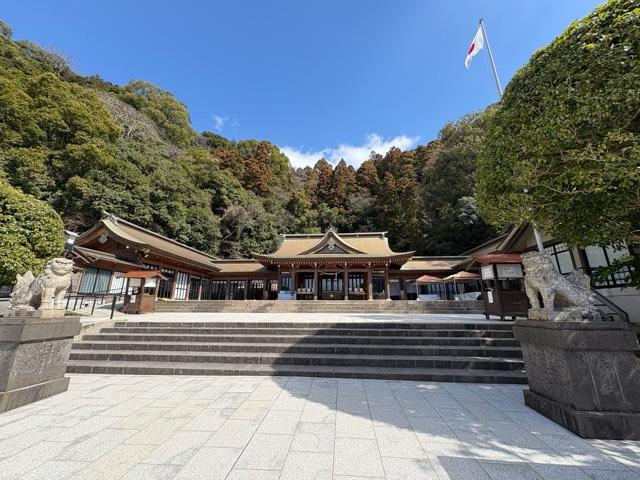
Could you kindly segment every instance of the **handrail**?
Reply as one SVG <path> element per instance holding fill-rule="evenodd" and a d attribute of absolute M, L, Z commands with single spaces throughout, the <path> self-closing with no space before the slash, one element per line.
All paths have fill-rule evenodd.
<path fill-rule="evenodd" d="M 71 300 L 74 299 L 72 311 L 81 310 L 83 303 L 86 299 L 93 299 L 93 302 L 90 315 L 93 315 L 95 310 L 96 304 L 100 298 L 100 305 L 105 304 L 105 297 L 111 298 L 110 319 L 113 319 L 116 303 L 121 297 L 124 298 L 125 294 L 121 292 L 119 293 L 110 293 L 106 291 L 102 292 L 82 293 L 70 293 L 66 295 L 67 299 L 65 310 L 69 310 Z M 79 302 L 79 309 L 78 306 L 78 300 Z"/>
<path fill-rule="evenodd" d="M 609 308 L 612 312 L 605 312 L 600 308 L 598 308 L 603 315 L 605 321 L 615 321 L 615 317 L 618 317 L 620 321 L 628 323 L 630 322 L 629 316 L 627 312 L 616 304 L 603 295 L 595 289 L 591 288 L 592 293 L 596 298 L 598 303 L 595 304 L 596 307 L 605 307 Z"/>

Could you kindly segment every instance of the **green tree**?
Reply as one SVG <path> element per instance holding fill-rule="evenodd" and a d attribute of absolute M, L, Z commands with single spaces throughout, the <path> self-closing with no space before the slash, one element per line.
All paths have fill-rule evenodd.
<path fill-rule="evenodd" d="M 422 218 L 424 234 L 424 248 L 422 252 L 431 255 L 443 255 L 458 254 L 482 243 L 496 236 L 495 230 L 482 220 L 478 214 L 475 200 L 473 196 L 477 155 L 482 147 L 493 109 L 488 109 L 482 112 L 468 115 L 456 122 L 447 124 L 441 129 L 438 140 L 416 150 L 416 156 L 419 160 L 418 168 L 421 173 L 420 188 L 424 213 Z"/>
<path fill-rule="evenodd" d="M 13 30 L 12 29 L 9 25 L 4 22 L 0 20 L 0 36 L 2 36 L 8 39 L 10 39 L 11 38 L 13 34 Z"/>
<path fill-rule="evenodd" d="M 140 80 L 135 80 L 120 89 L 119 95 L 121 99 L 145 114 L 157 124 L 165 138 L 179 147 L 189 147 L 195 139 L 195 133 L 191 126 L 189 114 L 185 105 L 179 101 L 171 94 L 148 82 Z"/>
<path fill-rule="evenodd" d="M 481 214 L 500 228 L 521 222 L 530 222 L 557 238 L 574 246 L 640 243 L 640 118 L 637 111 L 640 100 L 640 12 L 637 0 L 610 0 L 570 27 L 549 45 L 534 54 L 529 63 L 519 70 L 509 84 L 492 120 L 485 147 L 479 157 L 477 198 Z"/>
<path fill-rule="evenodd" d="M 22 274 L 29 270 L 37 274 L 49 259 L 62 253 L 63 247 L 64 226 L 60 217 L 48 204 L 22 192 L 11 186 L 7 182 L 0 180 L 0 284 L 11 284 L 15 282 L 17 274 Z"/>

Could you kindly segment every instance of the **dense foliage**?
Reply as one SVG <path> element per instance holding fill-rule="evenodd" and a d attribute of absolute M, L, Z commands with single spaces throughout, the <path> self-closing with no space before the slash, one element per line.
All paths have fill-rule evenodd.
<path fill-rule="evenodd" d="M 637 0 L 611 0 L 580 21 L 576 22 L 548 46 L 537 52 L 510 82 L 491 122 L 486 144 L 478 163 L 478 200 L 481 213 L 495 225 L 502 226 L 525 221 L 534 223 L 543 230 L 572 245 L 640 243 L 640 23 L 640 7 Z"/>
<path fill-rule="evenodd" d="M 49 259 L 61 253 L 63 249 L 64 226 L 60 217 L 48 204 L 22 192 L 5 182 L 0 180 L 0 285 L 13 283 L 17 275 L 30 270 L 37 274 Z"/>
<path fill-rule="evenodd" d="M 63 56 L 47 51 L 28 41 L 11 41 L 11 28 L 0 22 L 0 177 L 24 192 L 50 204 L 61 215 L 68 229 L 81 231 L 92 225 L 104 210 L 215 255 L 235 257 L 273 251 L 281 233 L 320 232 L 331 226 L 341 231 L 387 231 L 395 250 L 415 250 L 423 254 L 456 254 L 486 240 L 494 233 L 477 217 L 473 195 L 474 151 L 479 139 L 484 133 L 484 115 L 471 116 L 444 128 L 438 141 L 405 152 L 394 148 L 385 154 L 373 153 L 357 170 L 343 161 L 333 165 L 320 158 L 316 166 L 294 171 L 285 155 L 269 141 L 232 141 L 211 132 L 194 132 L 187 109 L 176 97 L 148 82 L 135 80 L 124 86 L 113 85 L 96 76 L 85 78 L 74 73 Z"/>

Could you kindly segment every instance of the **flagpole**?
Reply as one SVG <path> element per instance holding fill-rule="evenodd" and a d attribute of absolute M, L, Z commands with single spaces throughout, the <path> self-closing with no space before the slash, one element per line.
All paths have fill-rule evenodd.
<path fill-rule="evenodd" d="M 497 70 L 486 31 L 484 24 L 483 19 L 480 19 L 479 22 L 487 48 L 487 52 L 490 60 L 495 81 L 500 97 L 503 95 L 503 90 L 499 78 Z M 538 251 L 543 252 L 544 248 L 542 240 L 539 232 L 535 225 L 532 224 L 533 230 L 534 235 Z"/>
<path fill-rule="evenodd" d="M 486 32 L 482 18 L 479 22 L 487 48 L 487 50 L 492 68 L 496 84 L 500 97 L 502 96 L 503 92 L 494 60 Z"/>

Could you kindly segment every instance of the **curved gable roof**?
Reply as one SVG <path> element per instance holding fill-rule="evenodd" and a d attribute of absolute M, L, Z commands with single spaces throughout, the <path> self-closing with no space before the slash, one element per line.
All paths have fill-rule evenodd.
<path fill-rule="evenodd" d="M 398 253 L 391 250 L 385 232 L 342 233 L 338 233 L 330 229 L 324 234 L 285 234 L 281 243 L 277 250 L 272 254 L 265 256 L 274 257 L 287 257 L 317 254 L 333 240 L 336 246 L 340 248 L 343 254 L 388 256 L 392 256 Z"/>
<path fill-rule="evenodd" d="M 76 240 L 76 245 L 81 245 L 104 233 L 122 242 L 142 249 L 146 248 L 156 253 L 166 255 L 177 260 L 212 271 L 220 271 L 214 264 L 217 258 L 181 243 L 109 214 L 106 215 L 91 228 L 80 235 Z"/>

